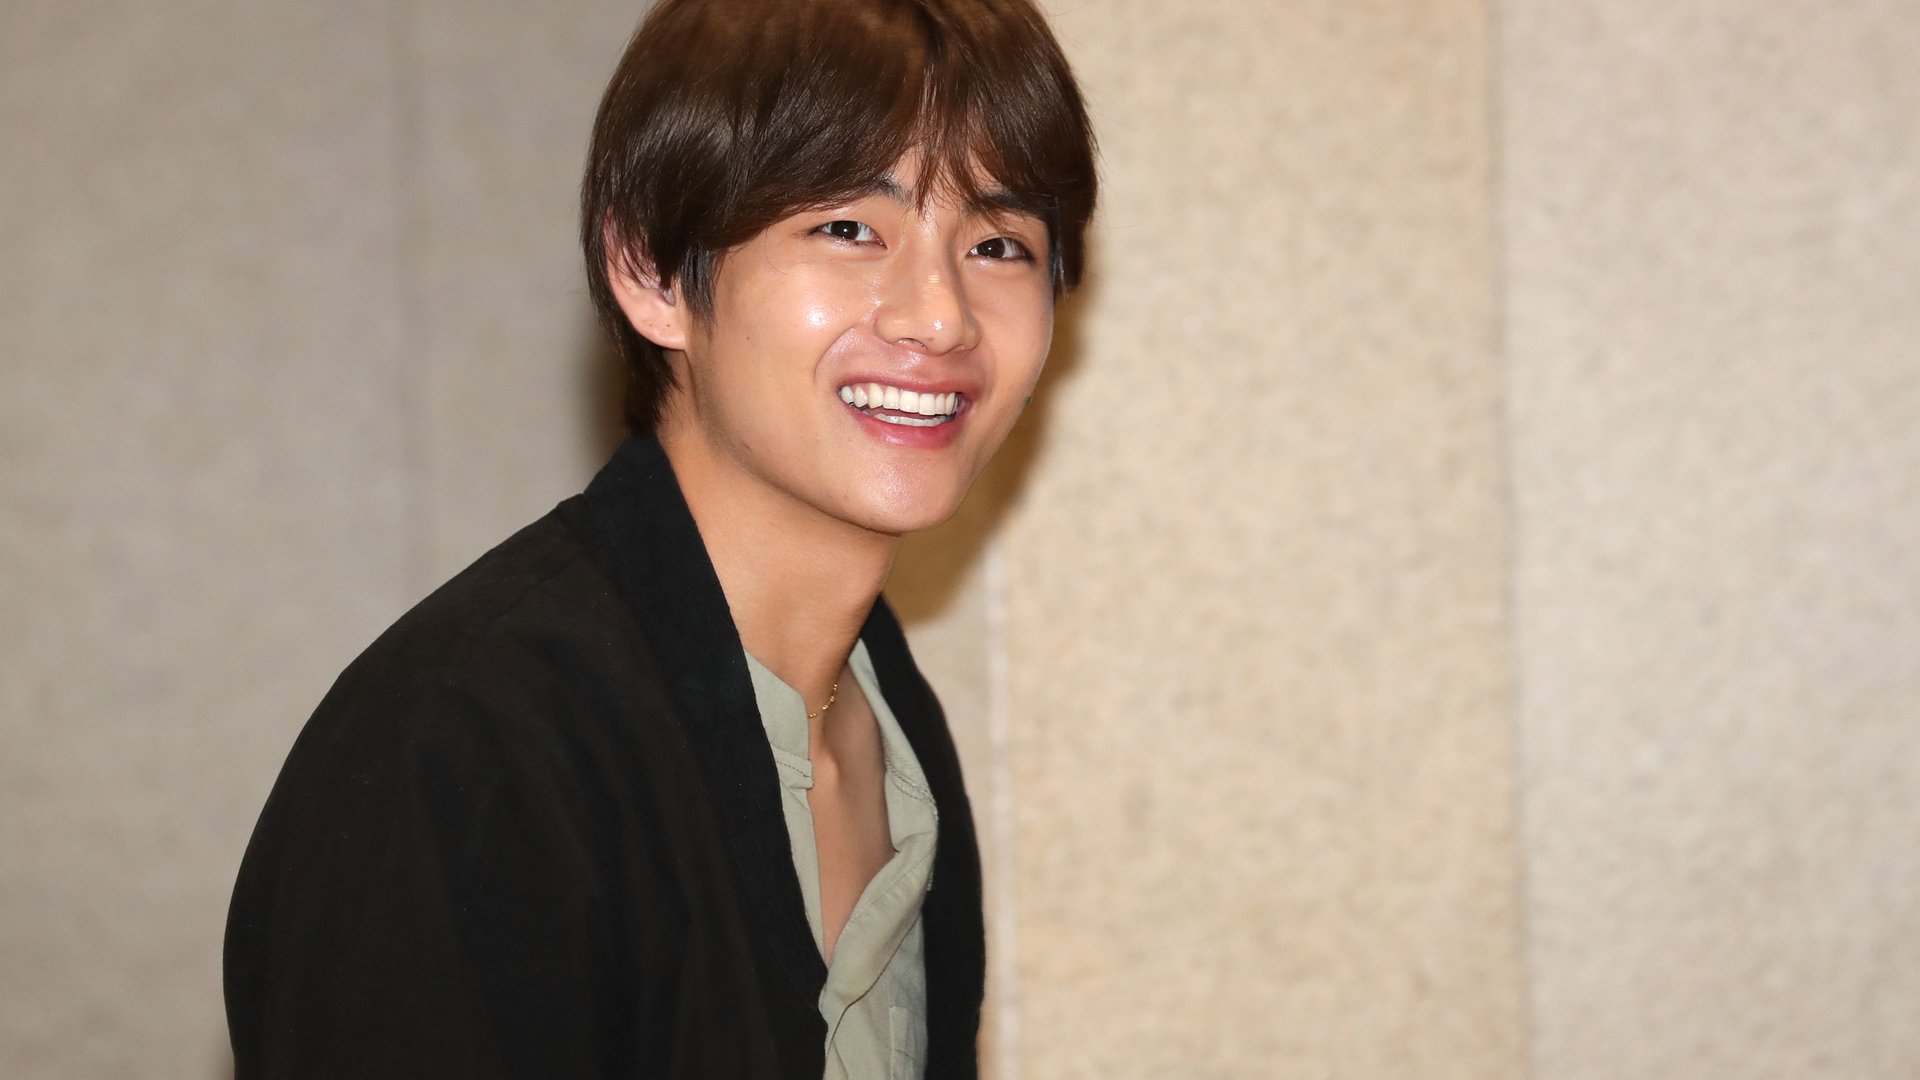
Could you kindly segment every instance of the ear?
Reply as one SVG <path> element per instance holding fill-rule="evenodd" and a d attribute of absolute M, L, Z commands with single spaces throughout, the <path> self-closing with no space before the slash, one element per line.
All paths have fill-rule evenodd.
<path fill-rule="evenodd" d="M 628 322 L 640 334 L 665 350 L 686 351 L 692 316 L 681 295 L 672 285 L 659 282 L 650 265 L 636 254 L 628 255 L 609 245 L 607 272 L 613 294 Z"/>

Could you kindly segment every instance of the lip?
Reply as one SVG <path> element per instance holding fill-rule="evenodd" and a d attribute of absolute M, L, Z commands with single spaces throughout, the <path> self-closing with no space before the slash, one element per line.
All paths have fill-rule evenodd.
<path fill-rule="evenodd" d="M 898 373 L 854 373 L 841 377 L 832 389 L 836 391 L 842 386 L 866 383 L 878 383 L 920 393 L 940 393 L 957 392 L 967 401 L 977 396 L 977 384 L 971 381 L 956 379 L 931 379 Z"/>
<path fill-rule="evenodd" d="M 971 412 L 975 393 L 975 384 L 961 380 L 916 378 L 899 374 L 864 373 L 847 375 L 834 385 L 835 400 L 866 435 L 890 446 L 914 449 L 938 449 L 950 445 L 959 435 Z M 952 419 L 931 428 L 892 424 L 879 420 L 840 400 L 837 396 L 838 387 L 866 383 L 878 383 L 918 393 L 959 393 L 960 404 Z"/>

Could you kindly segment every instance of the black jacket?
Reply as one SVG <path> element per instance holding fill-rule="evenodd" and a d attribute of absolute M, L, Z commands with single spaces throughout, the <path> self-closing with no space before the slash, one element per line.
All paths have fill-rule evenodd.
<path fill-rule="evenodd" d="M 735 627 L 697 529 L 657 441 L 638 437 L 625 442 L 587 490 L 506 541 L 410 611 L 345 671 L 302 732 L 265 807 L 241 867 L 227 927 L 224 983 L 238 1078 L 821 1077 L 825 1028 L 816 1007 L 826 971 L 808 927 L 779 802 L 779 785 Z M 957 758 L 936 699 L 916 669 L 896 620 L 882 600 L 862 630 L 885 695 L 923 766 L 940 809 L 937 863 L 923 911 L 928 989 L 928 1077 L 971 1077 L 985 975 L 978 852 Z"/>

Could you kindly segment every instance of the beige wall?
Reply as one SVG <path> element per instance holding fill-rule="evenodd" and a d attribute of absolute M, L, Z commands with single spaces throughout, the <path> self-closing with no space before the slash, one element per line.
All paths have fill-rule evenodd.
<path fill-rule="evenodd" d="M 971 776 L 986 820 L 995 947 L 992 1060 L 1000 1077 L 1520 1077 L 1523 997 L 1512 814 L 1506 547 L 1493 277 L 1486 13 L 1473 1 L 1360 9 L 1339 0 L 1281 5 L 1116 1 L 1051 7 L 1095 107 L 1106 178 L 1093 284 L 1070 304 L 1037 411 L 961 520 L 910 549 L 906 581 L 955 550 L 984 552 L 938 638 L 941 654 L 987 676 L 987 699 L 949 703 L 975 735 Z"/>
<path fill-rule="evenodd" d="M 1920 1075 L 1920 568 L 1920 7 L 1904 2 L 1508 2 L 1502 43 L 1508 334 L 1517 549 L 1515 573 L 1536 1077 L 1542 1080 L 1693 1078 L 1890 1080 Z"/>
<path fill-rule="evenodd" d="M 1899 59 L 1920 54 L 1920 19 L 1897 3 L 1625 5 L 1418 1 L 1054 0 L 1049 7 L 1093 100 L 1107 176 L 1091 286 L 1069 304 L 1036 412 L 957 520 L 910 543 L 891 589 L 955 721 L 987 847 L 993 956 L 986 1057 L 998 1080 L 1065 1077 L 1897 1077 L 1920 1071 L 1916 716 L 1920 716 L 1920 562 L 1905 518 L 1920 468 L 1913 295 L 1920 294 L 1920 84 Z M 585 480 L 612 438 L 606 373 L 572 251 L 573 188 L 593 103 L 639 3 L 50 3 L 0 10 L 0 1076 L 213 1079 L 226 1069 L 218 992 L 218 933 L 239 851 L 291 736 L 340 666 L 415 597 Z"/>
<path fill-rule="evenodd" d="M 1027 486 L 1004 534 L 1007 669 L 1021 1018 L 1022 1077 L 1219 1076 L 1493 1080 L 1521 1075 L 1521 996 L 1511 810 L 1498 368 L 1491 287 L 1486 23 L 1473 0 L 1399 5 L 1126 2 L 1058 5 L 1059 23 L 1097 105 L 1108 185 L 1097 282 L 1079 306 L 1076 346 L 1048 384 Z"/>

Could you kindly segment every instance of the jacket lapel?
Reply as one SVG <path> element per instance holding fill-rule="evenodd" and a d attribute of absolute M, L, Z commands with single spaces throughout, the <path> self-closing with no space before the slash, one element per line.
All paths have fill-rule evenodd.
<path fill-rule="evenodd" d="M 790 995 L 789 1006 L 803 1005 L 814 1014 L 827 973 L 808 924 L 779 799 L 780 786 L 738 634 L 704 544 L 660 444 L 648 435 L 628 438 L 584 493 L 603 563 L 635 614 L 669 679 L 729 847 L 729 856 L 756 939 Z M 914 664 L 898 621 L 883 599 L 877 600 L 862 630 L 882 692 L 920 762 L 939 810 L 939 834 L 931 890 L 922 909 L 928 995 L 927 1077 L 972 1076 L 985 970 L 985 945 L 977 842 L 956 752 L 937 699 Z"/>
<path fill-rule="evenodd" d="M 930 891 L 922 908 L 928 1004 L 927 1078 L 973 1077 L 976 1066 L 975 1042 L 978 1033 L 985 976 L 985 941 L 980 864 L 975 833 L 958 757 L 937 698 L 913 662 L 901 627 L 883 598 L 877 601 L 862 631 L 882 692 L 921 764 L 939 812 L 938 839 Z"/>
<path fill-rule="evenodd" d="M 809 928 L 780 804 L 777 772 L 759 715 L 740 640 L 715 571 L 663 450 L 653 437 L 629 437 L 584 493 L 602 549 L 602 561 L 632 609 L 670 682 L 681 711 L 680 721 L 701 768 L 752 926 L 748 929 L 770 967 L 782 975 L 786 990 L 817 1016 L 817 999 L 827 973 Z"/>

